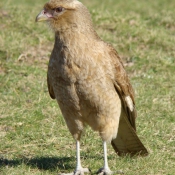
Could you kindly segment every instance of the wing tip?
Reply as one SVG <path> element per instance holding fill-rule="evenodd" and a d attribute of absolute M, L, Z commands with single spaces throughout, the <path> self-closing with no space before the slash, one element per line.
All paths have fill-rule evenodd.
<path fill-rule="evenodd" d="M 117 154 L 117 155 L 121 156 L 119 157 L 127 156 L 127 155 L 132 157 L 135 156 L 140 156 L 144 157 L 148 155 L 149 153 L 146 148 L 142 145 L 140 149 L 139 147 L 138 150 L 133 150 L 135 151 L 128 150 L 128 149 L 123 151 L 119 151 L 119 149 L 118 149 L 113 141 L 111 141 L 111 144 L 113 148 Z"/>

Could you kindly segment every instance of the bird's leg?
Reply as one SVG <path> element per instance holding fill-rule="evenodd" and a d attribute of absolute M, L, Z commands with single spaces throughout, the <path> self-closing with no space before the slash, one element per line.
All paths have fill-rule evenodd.
<path fill-rule="evenodd" d="M 85 173 L 89 173 L 89 169 L 87 168 L 82 168 L 81 164 L 80 153 L 80 142 L 81 141 L 77 140 L 76 145 L 76 155 L 77 161 L 76 168 L 74 174 L 75 175 L 83 175 Z"/>
<path fill-rule="evenodd" d="M 108 165 L 107 152 L 107 145 L 105 141 L 103 142 L 104 154 L 104 166 L 98 170 L 97 174 L 100 175 L 104 175 L 119 174 L 125 174 L 121 171 L 118 171 L 112 172 L 109 167 Z"/>
<path fill-rule="evenodd" d="M 103 142 L 104 152 L 104 168 L 107 172 L 111 172 L 111 171 L 108 165 L 107 152 L 107 146 L 106 142 Z"/>
<path fill-rule="evenodd" d="M 89 173 L 90 172 L 88 168 L 84 168 L 81 166 L 80 151 L 80 142 L 78 139 L 76 142 L 76 156 L 77 162 L 75 171 L 72 173 L 64 174 L 66 173 L 62 174 L 59 175 L 84 175 L 84 173 Z"/>
<path fill-rule="evenodd" d="M 77 139 L 76 144 L 76 160 L 77 158 L 76 170 L 81 169 L 82 168 L 81 164 L 80 153 L 80 143 Z"/>
<path fill-rule="evenodd" d="M 103 142 L 104 156 L 104 166 L 98 170 L 97 174 L 100 175 L 108 175 L 112 174 L 112 172 L 109 167 L 108 165 L 107 152 L 107 145 L 105 141 Z"/>

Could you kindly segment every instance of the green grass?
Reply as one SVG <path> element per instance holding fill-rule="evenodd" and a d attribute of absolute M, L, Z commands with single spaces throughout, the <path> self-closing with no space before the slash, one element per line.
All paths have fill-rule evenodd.
<path fill-rule="evenodd" d="M 28 0 L 24 1 L 16 0 L 1 0 L 0 5 L 0 118 L 0 174 L 5 175 L 40 175 L 57 174 L 60 172 L 69 172 L 73 170 L 75 165 L 75 143 L 68 131 L 60 111 L 56 102 L 49 97 L 46 82 L 46 75 L 48 60 L 53 44 L 53 35 L 46 25 L 42 24 L 34 24 L 35 17 L 39 12 L 45 2 L 44 0 Z M 138 134 L 150 153 L 147 157 L 139 158 L 133 158 L 127 157 L 121 158 L 116 155 L 109 145 L 109 163 L 112 170 L 121 170 L 127 175 L 173 175 L 175 171 L 175 110 L 174 110 L 175 98 L 175 17 L 174 12 L 175 0 L 150 0 L 144 1 L 130 0 L 88 1 L 82 0 L 91 12 L 95 27 L 98 33 L 104 40 L 113 44 L 125 62 L 126 68 L 136 92 L 136 101 L 138 113 L 137 124 Z M 102 144 L 98 134 L 87 128 L 82 141 L 81 153 L 83 165 L 89 167 L 94 173 L 103 165 L 103 155 Z"/>

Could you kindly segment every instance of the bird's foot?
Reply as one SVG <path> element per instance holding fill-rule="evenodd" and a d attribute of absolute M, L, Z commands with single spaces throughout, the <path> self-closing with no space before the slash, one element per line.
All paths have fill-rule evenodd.
<path fill-rule="evenodd" d="M 74 175 L 84 175 L 84 173 L 90 173 L 90 170 L 87 168 L 80 168 L 82 169 L 75 170 Z"/>
<path fill-rule="evenodd" d="M 101 168 L 97 171 L 97 173 L 99 175 L 110 175 L 114 173 L 108 168 L 103 168 L 105 167 Z"/>
<path fill-rule="evenodd" d="M 99 175 L 106 175 L 119 174 L 125 174 L 121 171 L 112 171 L 108 168 L 100 168 L 97 173 Z"/>
<path fill-rule="evenodd" d="M 84 175 L 84 173 L 90 173 L 90 170 L 87 168 L 81 168 L 79 169 L 78 169 L 71 173 L 62 173 L 58 175 Z"/>

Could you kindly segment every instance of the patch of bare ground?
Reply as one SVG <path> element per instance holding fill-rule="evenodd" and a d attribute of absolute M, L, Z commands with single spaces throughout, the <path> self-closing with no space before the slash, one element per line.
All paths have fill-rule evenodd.
<path fill-rule="evenodd" d="M 0 17 L 5 17 L 9 16 L 9 15 L 8 11 L 0 9 Z"/>
<path fill-rule="evenodd" d="M 119 55 L 123 62 L 124 67 L 130 67 L 134 66 L 134 62 L 130 59 L 130 57 L 120 54 Z"/>
<path fill-rule="evenodd" d="M 5 136 L 7 133 L 7 132 L 12 131 L 14 131 L 14 128 L 10 126 L 2 125 L 0 125 L 0 138 Z"/>
<path fill-rule="evenodd" d="M 53 43 L 50 42 L 50 43 L 41 44 L 41 45 L 33 47 L 28 48 L 27 50 L 22 53 L 21 54 L 18 58 L 19 63 L 20 62 L 23 62 L 29 65 L 34 65 L 32 64 L 38 65 L 43 68 L 47 68 L 47 66 L 51 52 L 53 47 Z"/>
<path fill-rule="evenodd" d="M 4 75 L 5 74 L 5 70 L 0 64 L 0 75 Z"/>
<path fill-rule="evenodd" d="M 8 11 L 1 9 L 0 10 L 0 18 L 4 19 L 10 17 L 10 15 L 9 15 Z M 6 28 L 6 24 L 2 23 L 0 23 L 0 29 L 2 30 Z"/>

